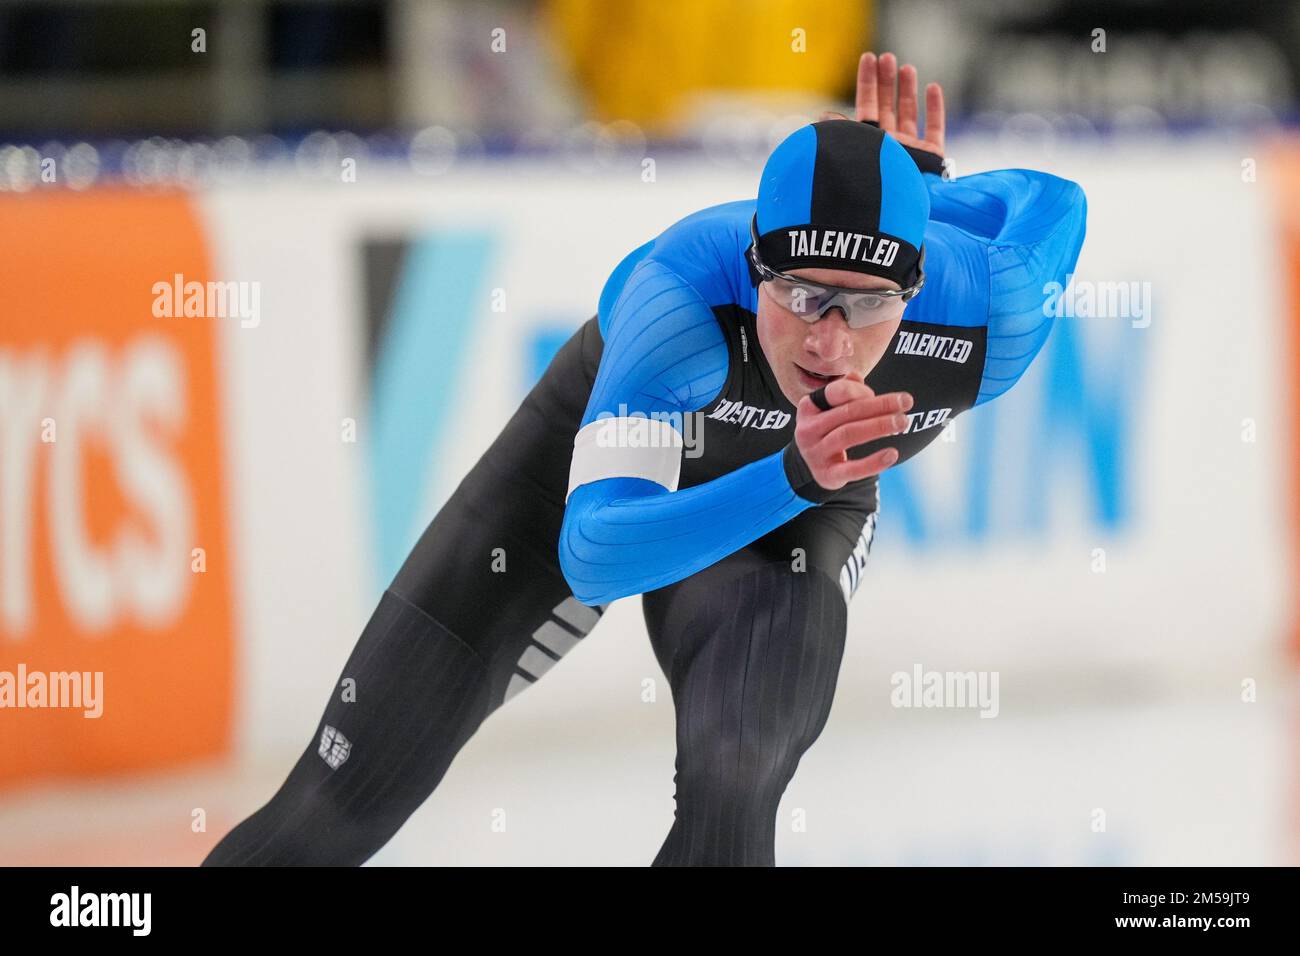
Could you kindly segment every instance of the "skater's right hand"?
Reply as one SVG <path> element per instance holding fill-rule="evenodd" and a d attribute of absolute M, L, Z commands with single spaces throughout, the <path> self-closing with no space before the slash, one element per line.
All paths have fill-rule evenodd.
<path fill-rule="evenodd" d="M 801 398 L 796 409 L 795 443 L 804 462 L 818 486 L 827 491 L 837 490 L 852 482 L 878 475 L 898 460 L 898 450 L 886 447 L 863 459 L 849 459 L 847 453 L 849 449 L 887 436 L 902 433 L 907 427 L 907 412 L 913 405 L 912 395 L 903 391 L 876 395 L 866 383 L 845 378 L 837 380 L 820 390 L 832 408 L 824 411 L 816 405 L 811 394 Z"/>

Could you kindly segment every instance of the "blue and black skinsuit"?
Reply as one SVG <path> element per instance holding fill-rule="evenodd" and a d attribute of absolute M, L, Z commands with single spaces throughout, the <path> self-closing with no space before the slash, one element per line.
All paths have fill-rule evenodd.
<path fill-rule="evenodd" d="M 314 738 L 274 797 L 217 844 L 204 865 L 360 864 L 382 847 L 433 791 L 456 754 L 491 711 L 539 678 L 595 627 L 608 601 L 639 593 L 655 654 L 670 683 L 677 721 L 676 816 L 655 864 L 773 865 L 777 805 L 801 758 L 827 720 L 844 646 L 848 602 L 862 576 L 876 523 L 878 488 L 874 478 L 829 494 L 808 481 L 791 452 L 795 417 L 759 345 L 755 324 L 757 294 L 746 258 L 756 202 L 711 206 L 676 223 L 620 262 L 600 295 L 598 314 L 575 332 L 498 437 L 432 521 L 379 603 L 339 678 L 355 680 L 355 701 L 332 696 Z M 923 222 L 926 280 L 880 362 L 865 380 L 877 393 L 905 390 L 915 397 L 907 431 L 854 451 L 854 457 L 893 445 L 904 462 L 936 438 L 945 422 L 1011 388 L 1050 333 L 1043 288 L 1072 272 L 1083 242 L 1086 202 L 1078 185 L 1038 171 L 1001 170 L 944 181 L 929 157 L 885 139 L 876 145 L 883 173 L 909 155 L 909 175 L 922 177 L 930 214 Z M 643 458 L 593 451 L 599 425 L 640 416 L 663 422 L 644 434 L 686 438 L 674 452 Z M 778 216 L 758 201 L 759 231 L 819 217 L 817 184 L 828 123 L 798 132 L 814 208 L 796 194 Z M 888 210 L 875 211 L 875 229 L 889 235 Z"/>

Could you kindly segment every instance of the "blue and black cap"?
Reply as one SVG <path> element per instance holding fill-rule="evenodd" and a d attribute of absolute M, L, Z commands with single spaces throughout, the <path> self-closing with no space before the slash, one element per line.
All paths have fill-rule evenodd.
<path fill-rule="evenodd" d="M 757 252 L 765 266 L 780 272 L 811 267 L 849 270 L 885 277 L 905 288 L 915 284 L 920 274 L 924 234 L 930 211 L 929 192 L 917 164 L 899 142 L 872 124 L 832 119 L 805 126 L 788 136 L 769 156 L 760 181 L 754 225 Z"/>

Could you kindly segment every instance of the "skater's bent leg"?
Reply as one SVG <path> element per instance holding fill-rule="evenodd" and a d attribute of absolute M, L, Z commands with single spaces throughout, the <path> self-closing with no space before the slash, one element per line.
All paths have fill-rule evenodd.
<path fill-rule="evenodd" d="M 576 333 L 494 443 L 422 535 L 365 628 L 344 669 L 315 736 L 274 798 L 216 845 L 205 864 L 359 864 L 376 852 L 435 788 L 460 749 L 492 710 L 539 678 L 594 627 L 601 613 L 574 600 L 559 568 L 556 550 L 573 435 L 594 373 L 600 344 L 593 320 Z"/>
<path fill-rule="evenodd" d="M 450 762 L 486 715 L 488 686 L 484 664 L 476 653 L 426 614 L 392 593 L 385 593 L 343 670 L 343 676 L 322 717 L 319 738 L 305 751 L 272 801 L 229 833 L 210 854 L 203 865 L 359 865 L 381 848 L 438 785 Z"/>
<path fill-rule="evenodd" d="M 802 757 L 822 731 L 829 714 L 844 647 L 847 624 L 846 594 L 838 578 L 866 522 L 861 514 L 811 517 L 687 580 L 644 596 L 645 615 L 655 652 L 671 684 L 677 724 L 676 820 L 654 861 L 655 865 L 774 865 L 775 825 L 779 802 Z M 803 563 L 790 552 L 802 548 Z"/>

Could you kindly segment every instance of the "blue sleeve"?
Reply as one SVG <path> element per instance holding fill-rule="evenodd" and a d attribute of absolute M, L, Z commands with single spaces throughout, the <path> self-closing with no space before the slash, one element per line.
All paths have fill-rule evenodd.
<path fill-rule="evenodd" d="M 575 596 L 589 606 L 672 584 L 728 556 L 813 505 L 793 491 L 786 476 L 780 452 L 703 484 L 678 491 L 640 477 L 608 477 L 580 485 L 569 495 L 559 541 L 560 566 Z M 601 362 L 582 424 L 586 425 L 606 416 L 662 416 L 681 434 L 681 416 L 706 406 L 725 386 L 729 360 L 727 343 L 712 309 L 695 288 L 658 259 L 647 258 L 630 272 L 607 320 L 607 334 Z"/>
<path fill-rule="evenodd" d="M 980 289 L 987 289 L 987 345 L 984 371 L 976 404 L 991 400 L 1009 389 L 1019 379 L 1043 345 L 1052 327 L 1052 317 L 1045 305 L 1052 282 L 1065 287 L 1080 255 L 1085 232 L 1086 198 L 1078 184 L 1044 173 L 1019 168 L 977 174 L 946 182 L 929 175 L 932 221 L 951 224 L 985 249 L 982 257 L 987 264 L 987 283 L 979 282 Z"/>

